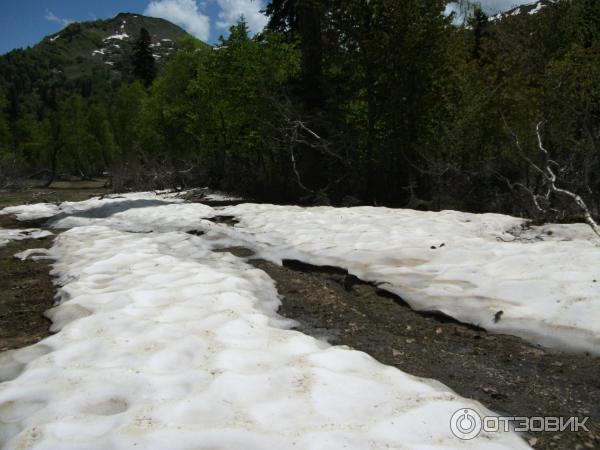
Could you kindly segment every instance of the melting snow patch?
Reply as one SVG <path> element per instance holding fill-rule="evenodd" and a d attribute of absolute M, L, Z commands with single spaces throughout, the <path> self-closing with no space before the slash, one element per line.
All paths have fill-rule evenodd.
<path fill-rule="evenodd" d="M 37 239 L 48 237 L 53 235 L 53 233 L 48 231 L 35 228 L 29 229 L 20 229 L 16 230 L 10 229 L 4 229 L 0 228 L 0 246 L 3 246 L 14 240 Z"/>
<path fill-rule="evenodd" d="M 51 42 L 55 42 L 59 37 L 60 39 L 60 36 L 62 35 L 58 34 L 57 35 L 49 39 L 50 41 Z"/>
<path fill-rule="evenodd" d="M 529 12 L 530 15 L 532 15 L 536 14 L 547 5 L 545 5 L 541 2 L 537 4 L 535 8 L 530 11 Z"/>
<path fill-rule="evenodd" d="M 113 40 L 122 40 L 126 39 L 130 37 L 128 34 L 124 33 L 120 34 L 116 34 L 105 38 L 104 41 Z"/>
<path fill-rule="evenodd" d="M 508 231 L 523 226 L 524 220 L 507 216 L 492 214 L 475 215 L 452 211 L 426 212 L 380 208 L 305 208 L 286 206 L 245 204 L 220 209 L 218 214 L 234 216 L 241 221 L 232 229 L 222 228 L 221 232 L 255 249 L 271 260 L 296 259 L 315 265 L 338 266 L 365 280 L 382 283 L 382 287 L 400 296 L 417 310 L 440 311 L 461 321 L 481 326 L 493 332 L 514 334 L 535 343 L 566 350 L 600 354 L 600 248 L 594 234 L 584 225 L 550 225 L 533 228 L 517 237 Z M 498 311 L 503 311 L 499 320 Z"/>
<path fill-rule="evenodd" d="M 49 253 L 56 259 L 53 273 L 58 277 L 60 304 L 48 313 L 58 333 L 33 346 L 0 354 L 0 421 L 0 446 L 6 449 L 28 448 L 51 449 L 207 448 L 216 449 L 358 449 L 409 448 L 452 449 L 524 449 L 529 447 L 514 433 L 495 433 L 462 442 L 451 435 L 449 420 L 455 411 L 469 406 L 483 414 L 492 414 L 479 404 L 460 397 L 435 381 L 417 378 L 381 364 L 363 353 L 342 347 L 333 347 L 288 328 L 292 324 L 276 314 L 279 302 L 274 284 L 265 273 L 226 253 L 212 253 L 205 239 L 178 232 L 132 234 L 101 226 L 85 226 L 62 233 Z"/>
<path fill-rule="evenodd" d="M 245 245 L 270 260 L 294 259 L 317 265 L 338 266 L 365 280 L 372 281 L 397 294 L 418 310 L 439 311 L 461 321 L 481 326 L 492 332 L 514 334 L 535 343 L 564 350 L 600 354 L 600 250 L 597 239 L 585 224 L 549 225 L 522 230 L 523 219 L 494 214 L 468 214 L 454 211 L 426 212 L 380 208 L 309 208 L 248 204 L 214 209 L 198 203 L 184 203 L 179 194 L 148 192 L 96 198 L 76 203 L 26 205 L 7 208 L 0 213 L 13 213 L 21 220 L 48 218 L 48 225 L 62 229 L 92 225 L 104 225 L 115 229 L 140 233 L 203 230 L 211 240 L 212 245 Z M 203 220 L 218 215 L 234 216 L 241 221 L 233 228 Z M 206 199 L 215 201 L 232 199 L 228 195 L 212 194 Z"/>

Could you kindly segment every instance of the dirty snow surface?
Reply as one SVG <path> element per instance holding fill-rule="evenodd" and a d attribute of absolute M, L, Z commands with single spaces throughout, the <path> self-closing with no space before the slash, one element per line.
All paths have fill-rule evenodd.
<path fill-rule="evenodd" d="M 224 227 L 198 218 L 221 213 L 203 205 L 179 203 L 177 198 L 147 194 L 57 206 L 28 206 L 19 211 L 21 217 L 50 217 L 51 225 L 70 229 L 59 235 L 47 255 L 54 259 L 53 271 L 58 288 L 58 304 L 47 313 L 56 334 L 30 347 L 0 355 L 0 447 L 7 449 L 260 449 L 520 449 L 529 447 L 514 433 L 483 434 L 470 441 L 459 440 L 450 433 L 450 418 L 457 410 L 468 407 L 490 415 L 481 405 L 457 395 L 438 382 L 417 378 L 379 363 L 366 354 L 343 347 L 334 347 L 291 329 L 291 323 L 276 314 L 279 301 L 274 283 L 266 274 L 233 255 L 212 250 L 224 240 Z M 290 236 L 303 251 L 314 236 L 306 229 Z M 332 248 L 337 244 L 325 231 L 325 239 L 314 242 L 313 247 Z M 249 235 L 260 232 L 281 240 L 280 233 L 254 227 L 243 232 Z M 205 235 L 197 236 L 183 232 L 193 226 L 207 230 Z M 281 216 L 301 224 L 284 208 Z M 352 246 L 367 241 L 355 239 Z M 236 211 L 243 217 L 244 207 Z"/>

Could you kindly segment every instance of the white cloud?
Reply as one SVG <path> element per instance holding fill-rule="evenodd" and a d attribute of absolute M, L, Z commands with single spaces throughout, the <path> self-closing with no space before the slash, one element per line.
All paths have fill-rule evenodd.
<path fill-rule="evenodd" d="M 260 12 L 263 8 L 262 0 L 216 0 L 221 9 L 218 15 L 219 19 L 217 22 L 217 26 L 222 29 L 226 29 L 237 22 L 241 16 L 244 16 L 249 28 L 252 33 L 260 32 L 264 28 L 268 21 L 267 17 Z"/>
<path fill-rule="evenodd" d="M 148 16 L 162 18 L 170 21 L 181 26 L 191 34 L 204 41 L 208 41 L 210 34 L 210 18 L 201 12 L 195 0 L 152 0 L 143 13 Z"/>
<path fill-rule="evenodd" d="M 64 27 L 68 25 L 73 22 L 73 20 L 64 18 L 61 18 L 55 15 L 52 11 L 48 10 L 46 10 L 46 12 L 45 17 L 48 21 L 57 23 Z"/>

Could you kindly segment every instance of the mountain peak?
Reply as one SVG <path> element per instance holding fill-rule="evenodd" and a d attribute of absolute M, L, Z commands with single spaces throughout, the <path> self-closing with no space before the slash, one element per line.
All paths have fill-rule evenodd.
<path fill-rule="evenodd" d="M 547 6 L 551 5 L 557 1 L 555 0 L 539 0 L 534 2 L 514 7 L 506 11 L 499 13 L 489 18 L 492 20 L 500 20 L 509 17 L 523 15 L 533 15 L 538 13 Z"/>
<path fill-rule="evenodd" d="M 50 54 L 57 67 L 62 72 L 69 78 L 74 78 L 94 70 L 94 68 L 99 66 L 118 71 L 128 65 L 134 45 L 139 35 L 141 28 L 147 29 L 151 36 L 153 56 L 159 65 L 175 52 L 175 42 L 188 34 L 183 29 L 163 19 L 154 18 L 127 12 L 121 12 L 112 18 L 104 20 L 98 20 L 72 23 L 60 31 L 43 39 L 34 49 L 37 51 Z"/>

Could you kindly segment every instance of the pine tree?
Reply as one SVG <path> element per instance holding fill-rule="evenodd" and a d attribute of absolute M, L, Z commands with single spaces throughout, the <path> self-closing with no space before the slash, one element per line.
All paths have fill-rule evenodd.
<path fill-rule="evenodd" d="M 140 36 L 135 44 L 133 58 L 134 76 L 143 83 L 145 87 L 149 87 L 156 76 L 156 72 L 155 61 L 151 49 L 151 37 L 149 33 L 145 28 L 141 28 L 140 32 Z"/>
<path fill-rule="evenodd" d="M 322 63 L 322 30 L 321 17 L 323 13 L 323 6 L 316 0 L 273 0 L 267 5 L 266 12 L 270 17 L 269 26 L 272 30 L 297 32 L 300 37 L 302 54 L 302 78 L 304 91 L 303 98 L 306 104 L 311 107 L 321 107 L 325 102 L 322 83 L 323 70 Z"/>
<path fill-rule="evenodd" d="M 473 59 L 478 60 L 482 57 L 482 41 L 488 35 L 487 29 L 489 26 L 489 19 L 481 7 L 476 6 L 474 10 L 473 17 L 469 18 L 468 23 L 471 27 L 473 31 L 474 41 L 473 49 L 472 54 Z"/>

